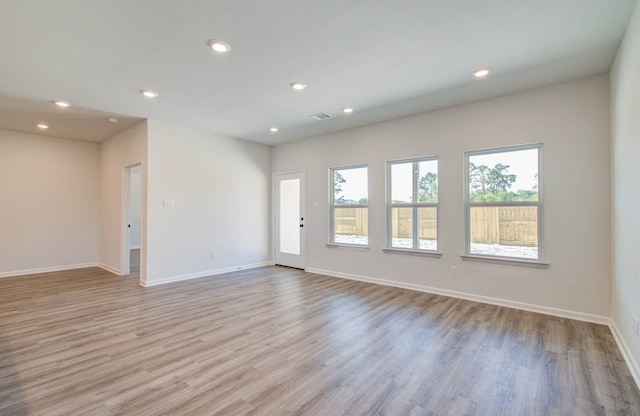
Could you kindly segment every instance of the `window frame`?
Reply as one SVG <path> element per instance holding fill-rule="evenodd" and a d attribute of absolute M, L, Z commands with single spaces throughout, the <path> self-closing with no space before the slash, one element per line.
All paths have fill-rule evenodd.
<path fill-rule="evenodd" d="M 386 238 L 384 252 L 405 252 L 411 254 L 433 255 L 440 258 L 439 245 L 440 227 L 439 208 L 440 194 L 439 196 L 440 163 L 438 155 L 426 156 L 392 160 L 386 162 Z M 393 204 L 392 165 L 413 163 L 412 172 L 412 198 L 414 202 L 397 204 Z M 419 163 L 428 161 L 437 161 L 437 167 L 436 172 L 438 179 L 438 194 L 436 203 L 423 203 L 417 202 L 419 197 Z M 393 223 L 392 214 L 394 208 L 412 208 L 412 248 L 393 247 Z M 436 208 L 436 250 L 419 248 L 420 244 L 420 238 L 419 231 L 420 227 L 419 220 L 419 208 Z"/>
<path fill-rule="evenodd" d="M 544 245 L 543 214 L 544 202 L 542 161 L 543 157 L 543 143 L 541 142 L 527 144 L 497 147 L 479 150 L 467 151 L 464 154 L 464 165 L 463 169 L 464 187 L 464 254 L 461 258 L 471 260 L 486 260 L 492 262 L 516 263 L 538 265 L 548 265 L 544 261 Z M 470 202 L 470 186 L 469 167 L 470 157 L 481 155 L 504 153 L 527 150 L 537 149 L 538 153 L 537 169 L 538 179 L 537 187 L 538 191 L 538 201 L 533 201 L 476 202 Z M 502 206 L 516 207 L 527 206 L 537 206 L 537 258 L 520 257 L 473 253 L 471 251 L 471 208 L 476 207 L 499 207 Z"/>
<path fill-rule="evenodd" d="M 340 242 L 336 242 L 335 237 L 335 212 L 336 208 L 355 208 L 366 209 L 368 214 L 370 187 L 369 174 L 370 174 L 368 164 L 365 163 L 361 164 L 338 166 L 329 168 L 329 241 L 328 246 L 337 246 L 359 248 L 369 248 L 370 223 L 367 220 L 367 244 L 361 244 Z M 367 168 L 366 178 L 367 176 L 367 204 L 336 204 L 335 195 L 335 182 L 334 177 L 336 171 L 355 169 L 360 168 Z"/>

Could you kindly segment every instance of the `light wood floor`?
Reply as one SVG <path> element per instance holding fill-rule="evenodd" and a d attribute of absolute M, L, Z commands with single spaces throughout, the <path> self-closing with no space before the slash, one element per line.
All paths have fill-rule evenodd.
<path fill-rule="evenodd" d="M 607 327 L 412 291 L 343 280 L 275 266 L 148 288 L 139 287 L 137 277 L 119 278 L 97 268 L 0 279 L 0 414 L 5 415 L 370 415 L 640 415 L 640 395 Z"/>

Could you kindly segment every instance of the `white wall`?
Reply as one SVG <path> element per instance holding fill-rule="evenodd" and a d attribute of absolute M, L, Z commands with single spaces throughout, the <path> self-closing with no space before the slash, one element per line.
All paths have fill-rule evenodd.
<path fill-rule="evenodd" d="M 128 231 L 123 213 L 126 209 L 122 191 L 127 187 L 126 181 L 125 168 L 137 164 L 142 164 L 142 203 L 145 207 L 145 191 L 147 147 L 147 122 L 144 121 L 101 143 L 100 150 L 100 252 L 99 260 L 100 266 L 117 274 L 122 274 L 124 266 L 124 250 L 128 250 Z M 142 241 L 142 249 L 140 255 L 140 275 L 141 281 L 146 272 L 145 234 L 146 216 L 144 210 L 141 217 Z"/>
<path fill-rule="evenodd" d="M 129 189 L 130 193 L 129 208 L 129 219 L 128 221 L 130 225 L 129 232 L 129 244 L 130 248 L 140 248 L 141 240 L 141 209 L 142 197 L 141 193 L 142 189 L 141 184 L 141 166 L 135 166 L 130 169 L 130 182 Z"/>
<path fill-rule="evenodd" d="M 607 75 L 595 77 L 534 90 L 278 146 L 273 149 L 273 171 L 278 172 L 307 169 L 308 269 L 351 278 L 382 279 L 395 284 L 461 293 L 485 300 L 528 307 L 517 303 L 531 304 L 558 313 L 559 309 L 574 312 L 565 315 L 605 321 L 610 312 L 609 153 L 609 95 Z M 543 141 L 544 228 L 547 269 L 541 269 L 463 261 L 459 258 L 463 251 L 463 151 Z M 440 259 L 415 256 L 383 253 L 385 234 L 385 162 L 389 160 L 436 154 L 440 159 L 440 248 L 443 253 Z M 361 163 L 369 164 L 370 251 L 326 247 L 328 231 L 328 167 Z M 459 268 L 460 277 L 452 277 L 450 272 L 453 265 Z"/>
<path fill-rule="evenodd" d="M 97 144 L 0 130 L 0 277 L 5 276 L 96 265 L 98 258 L 98 220 L 99 148 Z"/>
<path fill-rule="evenodd" d="M 266 264 L 270 261 L 270 201 L 271 151 L 270 147 L 219 136 L 154 120 L 149 120 L 148 167 L 148 275 L 144 285 L 151 285 Z M 211 258 L 211 252 L 216 252 L 216 259 Z M 173 200 L 173 206 L 163 206 L 169 203 Z"/>
<path fill-rule="evenodd" d="M 640 386 L 640 339 L 633 332 L 632 314 L 640 318 L 640 215 L 640 186 L 638 182 L 640 173 L 640 4 L 637 4 L 622 44 L 610 73 L 611 83 L 612 139 L 612 210 L 613 246 L 612 315 L 618 335 L 623 341 L 627 356 L 635 372 L 636 381 Z"/>

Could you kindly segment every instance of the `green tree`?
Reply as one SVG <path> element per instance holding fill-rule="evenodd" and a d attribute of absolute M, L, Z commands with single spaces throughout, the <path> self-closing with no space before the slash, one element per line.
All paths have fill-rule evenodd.
<path fill-rule="evenodd" d="M 428 172 L 420 178 L 418 183 L 419 189 L 419 193 L 418 198 L 420 203 L 436 203 L 438 199 L 438 175 L 432 172 Z"/>
<path fill-rule="evenodd" d="M 335 202 L 341 204 L 345 203 L 345 200 L 344 195 L 340 194 L 342 193 L 342 189 L 341 185 L 345 183 L 346 179 L 343 177 L 339 171 L 334 171 L 334 196 Z"/>
<path fill-rule="evenodd" d="M 508 191 L 516 180 L 516 174 L 508 174 L 507 172 L 510 167 L 509 165 L 505 165 L 501 163 L 497 163 L 491 170 L 490 168 L 487 175 L 487 179 L 489 191 L 495 194 L 507 193 Z"/>
<path fill-rule="evenodd" d="M 485 165 L 476 165 L 473 163 L 469 163 L 470 193 L 470 198 L 471 202 L 485 202 L 508 201 L 513 200 L 514 193 L 508 191 L 516 179 L 516 175 L 508 174 L 509 165 L 498 163 L 492 169 Z"/>
<path fill-rule="evenodd" d="M 469 188 L 471 202 L 492 202 L 515 201 L 536 201 L 538 198 L 537 185 L 534 185 L 531 190 L 518 190 L 516 193 L 510 190 L 517 179 L 517 175 L 508 173 L 510 166 L 498 162 L 492 169 L 485 165 L 477 165 L 469 163 Z"/>
<path fill-rule="evenodd" d="M 537 201 L 538 199 L 538 193 L 534 186 L 534 189 L 530 190 L 518 190 L 513 200 L 520 201 Z"/>
<path fill-rule="evenodd" d="M 470 161 L 469 166 L 469 177 L 470 191 L 472 191 L 472 194 L 478 194 L 485 195 L 488 182 L 488 178 L 489 170 L 488 166 L 484 165 L 476 165 Z"/>

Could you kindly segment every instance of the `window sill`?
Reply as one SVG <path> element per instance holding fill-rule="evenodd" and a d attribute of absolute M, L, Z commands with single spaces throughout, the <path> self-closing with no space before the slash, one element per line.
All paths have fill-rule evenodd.
<path fill-rule="evenodd" d="M 435 258 L 439 258 L 442 256 L 442 252 L 411 249 L 389 248 L 383 248 L 382 251 L 389 254 L 396 254 L 411 255 L 429 257 Z"/>
<path fill-rule="evenodd" d="M 371 248 L 367 245 L 346 244 L 336 243 L 326 243 L 326 246 L 330 248 L 344 248 L 362 250 L 368 250 Z"/>
<path fill-rule="evenodd" d="M 462 260 L 467 261 L 482 262 L 496 264 L 510 265 L 526 267 L 537 268 L 548 268 L 550 264 L 539 260 L 531 260 L 519 258 L 511 258 L 490 256 L 472 255 L 461 255 Z"/>

